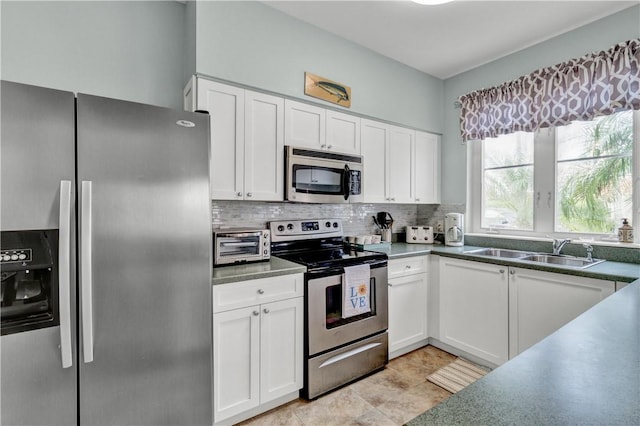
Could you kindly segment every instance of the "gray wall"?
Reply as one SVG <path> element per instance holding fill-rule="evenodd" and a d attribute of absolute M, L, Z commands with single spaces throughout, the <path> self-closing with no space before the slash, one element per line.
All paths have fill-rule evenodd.
<path fill-rule="evenodd" d="M 182 108 L 182 89 L 184 85 L 185 5 L 174 1 L 108 2 L 79 1 L 63 2 L 23 2 L 1 1 L 1 78 L 7 80 L 176 108 Z"/>
<path fill-rule="evenodd" d="M 634 38 L 640 37 L 640 5 L 628 9 L 544 42 L 454 77 L 445 81 L 443 137 L 442 144 L 442 203 L 466 203 L 466 147 L 461 142 L 459 127 L 459 110 L 454 108 L 454 101 L 460 96 L 475 90 L 491 87 L 529 73 L 539 68 L 552 65 L 596 51 L 607 49 L 619 42 Z"/>
<path fill-rule="evenodd" d="M 197 3 L 197 25 L 196 66 L 198 73 L 320 103 L 324 102 L 304 95 L 304 71 L 310 72 L 351 86 L 353 99 L 350 111 L 438 133 L 442 131 L 443 81 L 418 71 L 300 21 L 258 2 L 230 2 L 210 1 Z"/>

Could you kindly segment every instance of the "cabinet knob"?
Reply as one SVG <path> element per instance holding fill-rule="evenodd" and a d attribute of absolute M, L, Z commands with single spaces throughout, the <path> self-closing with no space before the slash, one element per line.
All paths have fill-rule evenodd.
<path fill-rule="evenodd" d="M 416 202 L 420 202 L 420 198 L 416 198 L 415 200 Z"/>
<path fill-rule="evenodd" d="M 326 144 L 322 144 L 321 147 L 322 149 L 323 147 L 323 149 L 327 147 L 327 145 Z"/>
<path fill-rule="evenodd" d="M 393 287 L 393 284 L 389 283 L 388 282 L 388 287 Z"/>
<path fill-rule="evenodd" d="M 263 289 L 259 289 L 258 288 L 257 293 L 262 295 L 263 293 L 264 295 L 264 291 Z"/>
<path fill-rule="evenodd" d="M 331 149 L 332 147 L 332 146 L 330 143 L 328 146 L 327 144 L 327 149 Z"/>
<path fill-rule="evenodd" d="M 392 196 L 391 201 L 395 201 L 395 197 L 394 199 Z"/>
<path fill-rule="evenodd" d="M 411 269 L 411 265 L 405 265 L 405 269 Z"/>
<path fill-rule="evenodd" d="M 510 270 L 510 274 L 513 275 L 515 274 L 515 270 Z"/>
<path fill-rule="evenodd" d="M 502 275 L 505 271 L 504 269 L 500 269 L 499 271 Z"/>
<path fill-rule="evenodd" d="M 237 192 L 237 196 L 240 197 L 242 197 L 242 192 Z"/>
<path fill-rule="evenodd" d="M 250 192 L 249 192 L 245 195 L 248 197 L 252 197 L 252 193 Z"/>
<path fill-rule="evenodd" d="M 253 315 L 256 316 L 258 316 L 260 314 L 259 311 L 253 311 Z"/>
<path fill-rule="evenodd" d="M 266 315 L 267 314 L 271 311 L 269 309 L 265 308 L 264 307 L 263 311 Z"/>

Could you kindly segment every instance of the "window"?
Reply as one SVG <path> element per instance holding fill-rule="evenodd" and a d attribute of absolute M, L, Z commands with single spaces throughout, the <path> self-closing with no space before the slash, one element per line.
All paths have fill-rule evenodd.
<path fill-rule="evenodd" d="M 586 122 L 574 122 L 569 125 L 550 129 L 542 129 L 534 133 L 519 132 L 469 144 L 471 157 L 469 178 L 470 186 L 469 198 L 471 217 L 470 224 L 472 232 L 496 231 L 506 234 L 583 234 L 587 236 L 603 236 L 615 234 L 623 218 L 629 218 L 633 225 L 639 220 L 634 215 L 634 176 L 640 178 L 640 167 L 634 165 L 634 152 L 639 152 L 640 112 L 626 111 Z"/>

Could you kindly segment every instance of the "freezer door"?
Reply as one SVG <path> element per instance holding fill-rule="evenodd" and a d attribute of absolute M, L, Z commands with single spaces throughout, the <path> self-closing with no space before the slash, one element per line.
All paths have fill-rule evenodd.
<path fill-rule="evenodd" d="M 160 425 L 195 425 L 212 423 L 211 359 L 212 343 L 211 282 L 212 251 L 209 188 L 209 116 L 79 94 L 77 101 L 77 138 L 80 247 L 81 350 L 80 359 L 80 423 L 84 425 L 113 424 Z"/>
<path fill-rule="evenodd" d="M 54 273 L 61 273 L 60 312 L 65 318 L 61 325 L 16 333 L 0 337 L 0 425 L 75 425 L 77 412 L 76 370 L 75 331 L 75 290 L 73 284 L 75 279 L 74 242 L 74 203 L 71 199 L 75 172 L 74 146 L 75 142 L 74 115 L 74 93 L 9 82 L 1 81 L 1 105 L 0 226 L 2 231 L 55 229 L 59 231 L 61 261 Z M 59 205 L 62 192 L 64 205 Z"/>

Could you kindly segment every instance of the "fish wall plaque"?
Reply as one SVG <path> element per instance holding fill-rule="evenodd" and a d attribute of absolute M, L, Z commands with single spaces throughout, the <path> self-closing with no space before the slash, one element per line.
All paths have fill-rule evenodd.
<path fill-rule="evenodd" d="M 316 75 L 311 73 L 305 72 L 305 87 L 304 94 L 310 96 L 315 97 L 348 108 L 351 106 L 351 89 L 350 87 Z"/>

